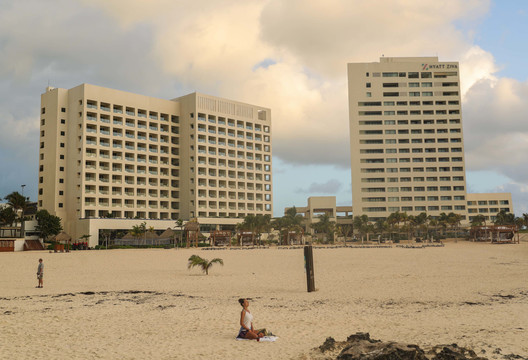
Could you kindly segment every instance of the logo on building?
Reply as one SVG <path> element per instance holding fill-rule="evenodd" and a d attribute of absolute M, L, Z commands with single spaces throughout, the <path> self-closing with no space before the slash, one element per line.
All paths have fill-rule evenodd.
<path fill-rule="evenodd" d="M 422 66 L 422 71 L 430 70 L 435 69 L 458 69 L 458 65 L 456 64 L 421 64 Z"/>

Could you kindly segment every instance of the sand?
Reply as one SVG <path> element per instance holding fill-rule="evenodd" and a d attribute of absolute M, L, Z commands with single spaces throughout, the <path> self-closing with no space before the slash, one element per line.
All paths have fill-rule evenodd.
<path fill-rule="evenodd" d="M 312 348 L 320 346 L 329 335 L 340 341 L 358 331 L 369 332 L 372 338 L 414 343 L 424 346 L 442 343 L 453 343 L 474 349 L 483 356 L 500 360 L 505 353 L 528 356 L 528 244 L 499 245 L 458 242 L 439 248 L 411 249 L 314 249 L 316 292 L 307 293 L 302 250 L 280 250 L 276 249 L 207 251 L 194 249 L 182 250 L 143 249 L 137 250 L 81 251 L 69 253 L 29 252 L 0 253 L 0 357 L 12 359 L 48 358 L 157 359 L 308 359 Z M 249 297 L 256 327 L 265 327 L 280 337 L 274 344 L 235 340 L 239 325 L 240 307 L 237 301 L 238 297 Z M 197 269 L 187 270 L 187 260 L 192 253 L 206 258 L 221 257 L 226 266 L 214 265 L 207 277 Z M 39 256 L 43 258 L 45 266 L 44 289 L 37 289 L 36 270 Z M 499 347 L 500 354 L 492 353 Z"/>

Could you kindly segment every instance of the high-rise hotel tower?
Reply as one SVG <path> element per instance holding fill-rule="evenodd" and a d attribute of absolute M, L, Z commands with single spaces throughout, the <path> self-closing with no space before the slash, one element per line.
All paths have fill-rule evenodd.
<path fill-rule="evenodd" d="M 459 68 L 458 62 L 439 62 L 437 57 L 395 58 L 381 57 L 379 63 L 348 63 L 349 108 L 352 184 L 354 215 L 367 214 L 370 219 L 385 218 L 391 213 L 398 211 L 414 215 L 424 212 L 432 216 L 452 212 L 467 215 L 466 187 Z"/>
<path fill-rule="evenodd" d="M 90 245 L 97 244 L 100 229 L 129 229 L 140 220 L 145 220 L 158 229 L 174 228 L 174 220 L 197 218 L 201 225 L 210 225 L 210 230 L 222 225 L 233 225 L 249 214 L 272 214 L 271 119 L 270 109 L 197 93 L 193 93 L 173 100 L 166 100 L 90 85 L 84 84 L 71 89 L 49 88 L 41 96 L 38 206 L 62 218 L 65 231 L 75 237 L 90 233 Z"/>

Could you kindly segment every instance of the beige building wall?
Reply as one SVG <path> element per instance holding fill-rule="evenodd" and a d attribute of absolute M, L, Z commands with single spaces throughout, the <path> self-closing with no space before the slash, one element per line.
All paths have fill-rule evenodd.
<path fill-rule="evenodd" d="M 319 222 L 319 215 L 326 214 L 330 217 L 330 221 L 334 221 L 337 225 L 349 224 L 353 224 L 352 211 L 353 211 L 352 206 L 336 206 L 336 196 L 314 196 L 308 198 L 306 207 L 296 207 L 296 211 L 304 217 L 303 223 L 308 233 L 313 234 L 313 230 L 310 225 Z M 284 211 L 285 214 L 291 208 L 287 207 Z"/>
<path fill-rule="evenodd" d="M 272 178 L 271 113 L 269 109 L 197 93 L 193 93 L 173 100 L 181 104 L 181 117 L 186 125 L 182 127 L 182 147 L 184 151 L 181 158 L 182 180 L 182 199 L 188 195 L 188 201 L 184 201 L 182 205 L 188 217 L 209 218 L 242 218 L 249 214 L 272 214 Z"/>
<path fill-rule="evenodd" d="M 486 221 L 494 222 L 495 221 L 497 213 L 503 210 L 507 212 L 513 213 L 513 205 L 511 193 L 467 193 L 468 221 L 471 222 L 476 215 L 483 215 Z"/>
<path fill-rule="evenodd" d="M 131 227 L 143 218 L 164 229 L 172 227 L 175 219 L 199 217 L 206 222 L 220 225 L 227 222 L 215 220 L 222 217 L 236 218 L 251 214 L 272 214 L 271 143 L 271 115 L 269 109 L 195 93 L 175 100 L 165 100 L 86 84 L 70 89 L 48 88 L 41 97 L 38 207 L 62 218 L 65 231 L 75 237 L 94 233 L 99 227 L 95 220 L 104 218 L 109 214 L 116 219 L 128 219 Z M 90 245 L 97 244 L 97 235 L 90 238 Z"/>
<path fill-rule="evenodd" d="M 380 58 L 380 62 L 348 64 L 350 138 L 353 204 L 356 215 L 367 214 L 371 220 L 387 217 L 392 212 L 399 211 L 414 215 L 424 212 L 436 217 L 443 212 L 454 212 L 466 216 L 466 183 L 460 90 L 459 67 L 457 62 L 440 62 L 437 57 L 421 57 L 417 58 Z"/>

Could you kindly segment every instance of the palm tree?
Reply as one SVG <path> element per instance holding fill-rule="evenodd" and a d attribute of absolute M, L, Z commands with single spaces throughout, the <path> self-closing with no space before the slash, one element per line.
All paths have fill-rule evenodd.
<path fill-rule="evenodd" d="M 524 227 L 528 227 L 528 213 L 523 213 L 522 216 L 524 220 Z"/>
<path fill-rule="evenodd" d="M 437 238 L 437 234 L 436 232 L 438 225 L 438 221 L 435 217 L 429 216 L 429 224 L 433 229 L 434 233 L 433 238 L 434 241 L 436 236 Z"/>
<path fill-rule="evenodd" d="M 184 220 L 180 218 L 176 220 L 176 224 L 175 227 L 178 227 L 180 230 L 179 243 L 181 244 L 183 241 L 183 236 Z M 176 248 L 176 243 L 175 246 Z"/>
<path fill-rule="evenodd" d="M 387 220 L 391 227 L 397 226 L 398 236 L 400 233 L 400 223 L 406 221 L 407 215 L 406 213 L 401 213 L 398 211 L 395 212 L 390 214 Z"/>
<path fill-rule="evenodd" d="M 5 225 L 12 226 L 16 221 L 17 215 L 15 211 L 14 211 L 12 207 L 3 207 L 5 208 L 0 208 L 0 225 Z"/>
<path fill-rule="evenodd" d="M 513 225 L 515 222 L 515 218 L 514 214 L 502 210 L 496 215 L 495 225 Z"/>
<path fill-rule="evenodd" d="M 443 234 L 445 235 L 449 219 L 448 215 L 444 212 L 442 212 L 439 217 L 438 220 L 438 222 L 439 226 L 443 229 Z"/>
<path fill-rule="evenodd" d="M 15 191 L 7 195 L 4 199 L 7 200 L 7 203 L 14 211 L 17 214 L 20 221 L 21 225 L 23 224 L 24 215 L 27 205 L 27 201 L 25 197 L 19 193 Z"/>
<path fill-rule="evenodd" d="M 333 234 L 335 230 L 335 225 L 336 225 L 335 221 L 331 221 L 329 215 L 325 213 L 318 216 L 319 221 L 315 223 L 311 224 L 311 227 L 317 232 L 326 234 L 325 235 L 327 240 L 331 239 L 333 243 Z"/>
<path fill-rule="evenodd" d="M 481 226 L 486 225 L 486 219 L 484 215 L 480 214 L 475 216 L 474 216 L 471 222 L 471 226 Z"/>
<path fill-rule="evenodd" d="M 261 245 L 261 236 L 263 232 L 269 232 L 271 227 L 270 223 L 271 219 L 271 218 L 270 214 L 264 215 L 259 214 L 255 216 L 255 226 L 254 230 L 258 241 L 260 243 L 257 245 Z"/>
<path fill-rule="evenodd" d="M 340 224 L 338 226 L 340 230 L 341 234 L 344 238 L 344 242 L 346 245 L 347 237 L 353 233 L 353 224 Z"/>
<path fill-rule="evenodd" d="M 362 242 L 363 244 L 363 235 L 369 233 L 368 229 L 369 221 L 368 216 L 364 214 L 364 215 L 354 217 L 353 220 L 354 229 L 358 231 L 361 237 Z"/>
<path fill-rule="evenodd" d="M 414 217 L 414 222 L 419 231 L 419 233 L 424 239 L 427 237 L 428 233 L 428 222 L 430 218 L 425 212 L 423 212 L 418 215 Z M 425 235 L 422 234 L 425 233 Z"/>
<path fill-rule="evenodd" d="M 131 230 L 130 232 L 132 236 L 133 235 L 137 242 L 143 233 L 143 231 L 141 225 L 134 225 Z"/>
<path fill-rule="evenodd" d="M 286 210 L 285 215 L 283 218 L 285 219 L 285 223 L 287 230 L 287 243 L 290 244 L 290 232 L 293 231 L 299 231 L 299 229 L 303 229 L 301 225 L 304 219 L 302 215 L 298 214 L 297 215 L 297 210 L 295 206 L 293 206 L 293 207 Z"/>
<path fill-rule="evenodd" d="M 388 222 L 384 219 L 382 218 L 378 218 L 380 219 L 377 219 L 374 225 L 376 232 L 379 232 L 378 243 L 379 243 L 381 238 L 385 232 L 389 230 L 389 226 Z"/>
<path fill-rule="evenodd" d="M 208 276 L 209 267 L 210 269 L 214 263 L 218 263 L 222 265 L 224 265 L 223 260 L 219 258 L 215 258 L 210 261 L 207 260 L 196 255 L 192 255 L 188 260 L 188 269 L 190 269 L 195 266 L 199 266 Z"/>

